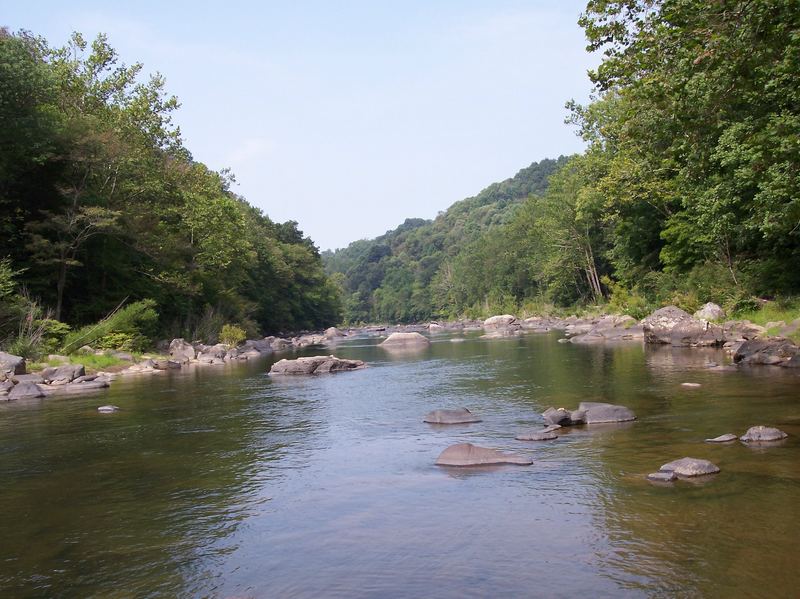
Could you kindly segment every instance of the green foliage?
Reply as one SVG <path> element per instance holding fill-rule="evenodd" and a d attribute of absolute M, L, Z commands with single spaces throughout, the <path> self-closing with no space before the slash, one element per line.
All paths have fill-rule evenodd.
<path fill-rule="evenodd" d="M 654 307 L 640 291 L 637 287 L 629 289 L 625 288 L 622 284 L 616 283 L 608 277 L 604 277 L 603 282 L 609 289 L 610 295 L 607 306 L 609 311 L 613 313 L 626 314 L 631 316 L 638 320 L 643 318 L 653 311 Z"/>
<path fill-rule="evenodd" d="M 94 342 L 94 348 L 101 349 L 134 352 L 139 352 L 144 351 L 149 344 L 149 340 L 146 336 L 129 332 L 118 332 L 109 333 L 101 337 Z"/>
<path fill-rule="evenodd" d="M 71 331 L 71 327 L 67 324 L 54 319 L 46 318 L 35 321 L 36 325 L 42 329 L 42 343 L 41 350 L 43 354 L 54 353 L 61 346 L 66 335 Z"/>
<path fill-rule="evenodd" d="M 235 347 L 244 342 L 246 338 L 246 334 L 245 330 L 238 326 L 230 324 L 225 324 L 222 328 L 219 335 L 219 339 L 221 343 Z"/>
<path fill-rule="evenodd" d="M 267 331 L 322 327 L 337 323 L 340 313 L 339 295 L 325 276 L 318 251 L 293 222 L 278 224 L 229 190 L 233 177 L 227 172 L 214 172 L 192 158 L 172 120 L 179 101 L 168 93 L 162 76 L 142 77 L 142 64 L 124 65 L 103 34 L 90 43 L 77 33 L 62 47 L 50 47 L 45 40 L 23 32 L 13 34 L 0 29 L 0 196 L 0 256 L 9 256 L 0 266 L 0 338 L 16 327 L 18 315 L 2 293 L 19 283 L 53 310 L 55 318 L 78 325 L 97 321 L 128 299 L 152 298 L 157 303 L 163 333 L 188 336 L 202 325 L 204 311 L 211 305 L 223 322 L 234 321 Z"/>
<path fill-rule="evenodd" d="M 83 327 L 66 335 L 60 353 L 71 354 L 84 345 L 92 345 L 103 339 L 113 340 L 116 338 L 108 336 L 114 334 L 121 334 L 132 343 L 138 343 L 137 347 L 145 345 L 149 336 L 154 332 L 158 317 L 153 300 L 142 300 L 116 310 L 97 323 Z M 136 340 L 141 336 L 145 340 Z M 117 341 L 124 338 L 116 337 Z"/>

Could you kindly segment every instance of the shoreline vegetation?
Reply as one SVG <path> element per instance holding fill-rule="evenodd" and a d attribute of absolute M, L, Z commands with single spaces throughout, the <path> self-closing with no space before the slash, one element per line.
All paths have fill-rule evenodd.
<path fill-rule="evenodd" d="M 322 253 L 294 222 L 277 223 L 232 191 L 233 173 L 213 171 L 193 158 L 172 118 L 179 105 L 160 74 L 144 77 L 141 63 L 125 65 L 103 34 L 90 43 L 77 32 L 60 48 L 31 32 L 0 30 L 0 351 L 34 362 L 78 361 L 83 347 L 85 367 L 102 372 L 123 367 L 128 356 L 153 369 L 172 360 L 166 346 L 145 358 L 158 339 L 187 339 L 213 363 L 240 346 L 259 353 L 265 338 L 296 346 L 284 332 L 377 322 L 400 323 L 476 321 L 501 313 L 569 320 L 619 313 L 630 327 L 665 305 L 693 314 L 712 301 L 734 320 L 758 324 L 756 337 L 797 347 L 800 304 L 800 81 L 800 14 L 789 0 L 711 4 L 697 0 L 648 3 L 589 1 L 580 19 L 590 51 L 603 52 L 602 62 L 589 76 L 594 92 L 589 105 L 567 102 L 568 119 L 587 144 L 583 154 L 536 161 L 513 176 L 455 204 L 432 220 L 410 219 L 383 236 Z M 738 341 L 743 329 L 716 318 L 704 318 L 703 333 L 721 344 Z"/>

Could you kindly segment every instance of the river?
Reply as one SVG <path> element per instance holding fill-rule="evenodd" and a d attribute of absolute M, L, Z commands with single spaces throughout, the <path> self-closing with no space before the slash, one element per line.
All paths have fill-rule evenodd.
<path fill-rule="evenodd" d="M 418 354 L 388 354 L 372 339 L 351 339 L 337 346 L 336 356 L 368 361 L 369 369 L 307 378 L 272 378 L 266 375 L 271 359 L 116 380 L 110 390 L 88 397 L 13 402 L 0 405 L 0 591 L 2 597 L 453 597 L 788 597 L 800 594 L 800 376 L 771 366 L 727 373 L 705 369 L 707 361 L 723 361 L 721 351 L 644 348 L 637 344 L 610 347 L 558 344 L 554 333 L 491 341 L 471 336 L 459 344 L 444 334 Z M 634 423 L 563 428 L 559 440 L 547 442 L 515 442 L 515 433 L 541 425 L 540 412 L 550 405 L 574 408 L 583 400 L 606 401 L 630 406 L 639 416 Z M 464 441 L 528 454 L 534 465 L 471 469 L 440 468 L 433 463 L 447 445 Z M 686 456 L 710 459 L 723 470 L 711 480 L 656 486 L 644 478 L 662 464 Z M 703 439 L 729 432 L 740 434 L 756 423 L 777 426 L 791 436 L 778 446 L 709 445 Z M 484 417 L 481 423 L 441 428 L 421 422 L 428 410 L 463 406 Z M 109 402 L 122 408 L 115 414 L 99 414 L 96 407 Z M 681 382 L 701 383 L 698 389 L 680 387 Z"/>

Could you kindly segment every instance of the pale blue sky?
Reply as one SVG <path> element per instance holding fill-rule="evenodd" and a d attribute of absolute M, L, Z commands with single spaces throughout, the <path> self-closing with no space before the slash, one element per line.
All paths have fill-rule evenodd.
<path fill-rule="evenodd" d="M 379 235 L 410 217 L 431 218 L 454 202 L 476 193 L 491 182 L 507 178 L 534 160 L 580 151 L 583 143 L 564 122 L 566 100 L 586 101 L 591 87 L 585 73 L 598 60 L 586 54 L 583 34 L 576 22 L 585 1 L 537 1 L 297 2 L 141 2 L 121 3 L 74 0 L 67 2 L 8 2 L 3 8 L 0 25 L 29 29 L 60 46 L 74 29 L 90 37 L 104 31 L 125 62 L 143 62 L 146 72 L 161 71 L 169 88 L 183 103 L 175 118 L 193 155 L 214 169 L 232 167 L 239 183 L 234 189 L 277 221 L 296 220 L 321 249 L 341 247 L 354 240 Z"/>

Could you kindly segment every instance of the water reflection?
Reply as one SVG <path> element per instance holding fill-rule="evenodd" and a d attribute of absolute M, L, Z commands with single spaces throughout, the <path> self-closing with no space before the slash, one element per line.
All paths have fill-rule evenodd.
<path fill-rule="evenodd" d="M 760 595 L 766 579 L 775 595 L 792 596 L 800 582 L 795 560 L 800 548 L 800 499 L 798 377 L 752 369 L 721 374 L 705 369 L 706 360 L 725 361 L 720 352 L 559 344 L 553 334 L 486 341 L 469 332 L 463 344 L 442 333 L 421 354 L 392 355 L 377 346 L 379 339 L 348 339 L 336 345 L 336 356 L 369 361 L 369 369 L 310 378 L 268 378 L 266 361 L 121 381 L 101 397 L 51 400 L 27 406 L 0 406 L 0 525 L 5 534 L 0 549 L 0 590 L 4 596 L 96 595 L 368 597 L 403 596 L 452 597 L 519 596 L 679 596 Z M 513 439 L 520 429 L 541 427 L 540 413 L 549 405 L 571 407 L 588 400 L 625 404 L 639 415 L 637 422 L 564 428 L 555 442 L 531 443 Z M 532 456 L 534 465 L 454 469 L 432 465 L 443 448 L 462 441 Z M 655 486 L 644 477 L 666 462 L 685 456 L 709 459 L 723 469 L 714 479 Z M 703 440 L 728 431 L 740 434 L 755 423 L 779 426 L 792 436 L 779 445 L 706 444 Z M 421 421 L 429 410 L 466 406 L 484 421 L 464 426 L 430 426 Z M 102 402 L 121 406 L 123 411 L 101 418 L 95 411 Z M 689 375 L 703 386 L 691 392 L 679 386 Z M 324 353 L 317 347 L 299 355 Z"/>

